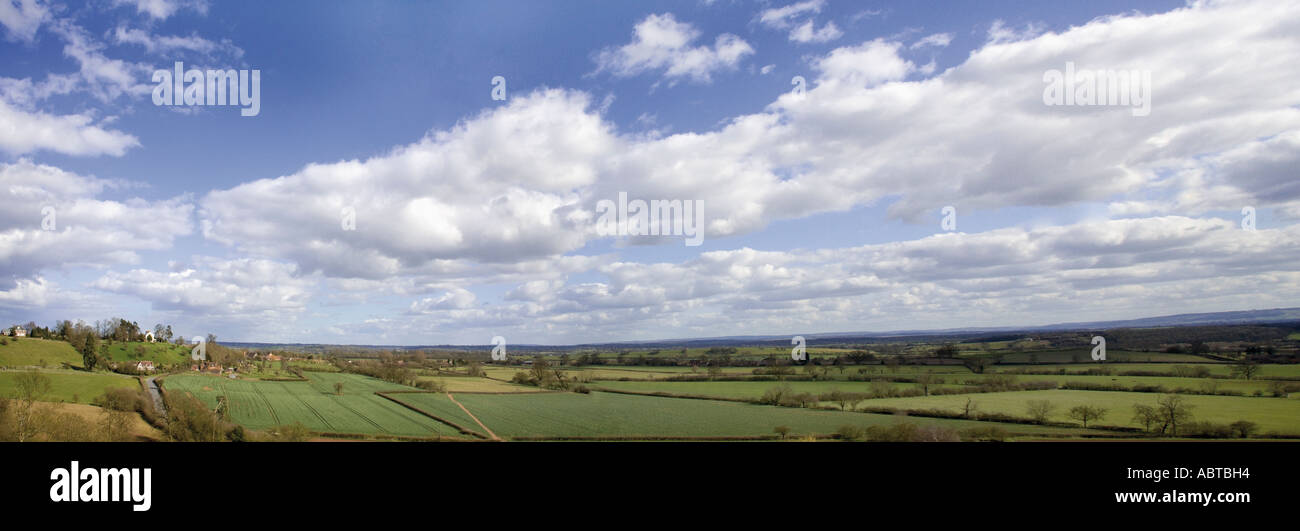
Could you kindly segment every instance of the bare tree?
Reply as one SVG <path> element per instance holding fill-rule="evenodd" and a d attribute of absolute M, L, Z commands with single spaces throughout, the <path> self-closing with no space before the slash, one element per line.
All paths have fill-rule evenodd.
<path fill-rule="evenodd" d="M 17 442 L 24 442 L 31 439 L 39 432 L 38 411 L 40 402 L 51 390 L 51 382 L 48 376 L 33 371 L 18 374 L 15 380 L 16 394 L 15 398 L 17 403 L 15 410 L 15 434 Z"/>
<path fill-rule="evenodd" d="M 1043 424 L 1047 422 L 1052 412 L 1055 408 L 1054 404 L 1047 400 L 1031 400 L 1027 402 L 1027 410 L 1029 417 L 1039 424 Z"/>
<path fill-rule="evenodd" d="M 1134 404 L 1134 413 L 1133 422 L 1143 425 L 1144 430 L 1150 432 L 1153 426 L 1160 422 L 1161 416 L 1157 408 L 1149 405 L 1141 404 Z"/>
<path fill-rule="evenodd" d="M 1178 424 L 1185 424 L 1190 421 L 1192 417 L 1191 410 L 1193 406 L 1186 404 L 1185 400 L 1182 396 L 1175 394 L 1168 394 L 1157 399 L 1157 410 L 1159 414 L 1159 419 L 1162 424 L 1161 431 L 1163 434 L 1168 428 L 1170 435 L 1177 436 Z"/>
<path fill-rule="evenodd" d="M 1081 421 L 1084 428 L 1087 428 L 1089 421 L 1101 420 L 1106 415 L 1107 409 L 1095 406 L 1082 405 L 1073 407 L 1069 411 L 1070 418 Z"/>

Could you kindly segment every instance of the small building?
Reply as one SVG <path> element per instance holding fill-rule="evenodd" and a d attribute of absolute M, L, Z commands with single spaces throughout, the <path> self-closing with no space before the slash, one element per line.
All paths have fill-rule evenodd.
<path fill-rule="evenodd" d="M 154 372 L 156 369 L 153 361 L 147 360 L 140 360 L 135 365 L 135 370 L 142 372 Z"/>
<path fill-rule="evenodd" d="M 21 326 L 15 326 L 11 332 L 12 337 L 26 337 L 27 331 Z"/>
<path fill-rule="evenodd" d="M 151 343 L 155 343 L 155 337 L 152 331 L 145 330 L 144 335 L 144 341 Z"/>
<path fill-rule="evenodd" d="M 281 356 L 274 354 L 267 354 L 264 358 L 268 361 L 280 361 L 283 359 Z"/>

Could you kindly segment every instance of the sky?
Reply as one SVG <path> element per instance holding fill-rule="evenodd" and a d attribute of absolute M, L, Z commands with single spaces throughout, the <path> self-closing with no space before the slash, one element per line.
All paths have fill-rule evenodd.
<path fill-rule="evenodd" d="M 225 341 L 403 345 L 515 343 L 560 344 L 702 337 L 1032 325 L 1300 305 L 1300 5 L 1292 1 L 899 2 L 699 0 L 675 2 L 221 2 L 202 0 L 0 1 L 0 325 L 121 318 Z M 237 105 L 198 105 L 164 95 L 157 71 L 170 72 L 241 71 L 250 90 Z M 643 234 L 635 202 L 679 201 L 658 235 Z"/>

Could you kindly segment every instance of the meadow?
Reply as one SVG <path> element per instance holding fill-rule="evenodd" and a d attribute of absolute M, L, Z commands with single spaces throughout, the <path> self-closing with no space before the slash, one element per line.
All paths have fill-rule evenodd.
<path fill-rule="evenodd" d="M 162 342 L 119 342 L 103 345 L 101 350 L 108 360 L 120 362 L 127 361 L 152 361 L 156 364 L 184 364 L 190 362 L 191 347 Z"/>
<path fill-rule="evenodd" d="M 0 345 L 0 367 L 58 367 L 65 363 L 75 367 L 81 367 L 83 362 L 82 357 L 71 345 L 64 341 L 29 338 L 5 338 L 5 344 Z"/>
<path fill-rule="evenodd" d="M 129 376 L 100 372 L 93 373 L 80 371 L 48 369 L 37 371 L 49 378 L 51 386 L 50 391 L 43 399 L 49 401 L 88 404 L 111 388 L 122 387 L 140 389 L 138 379 Z M 25 371 L 0 371 L 0 396 L 11 396 L 17 391 L 15 383 L 17 376 Z"/>

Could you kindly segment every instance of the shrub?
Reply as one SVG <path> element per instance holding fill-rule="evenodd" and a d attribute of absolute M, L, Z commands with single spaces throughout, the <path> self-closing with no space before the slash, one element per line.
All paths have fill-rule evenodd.
<path fill-rule="evenodd" d="M 836 431 L 836 435 L 842 440 L 855 441 L 861 441 L 867 437 L 867 430 L 859 426 L 849 425 L 843 425 Z M 783 439 L 786 434 L 782 434 Z"/>
<path fill-rule="evenodd" d="M 991 427 L 970 428 L 960 433 L 965 440 L 976 441 L 990 441 L 1001 442 L 1005 441 L 1008 436 L 1008 432 L 1000 426 L 989 426 Z"/>
<path fill-rule="evenodd" d="M 1228 426 L 1239 438 L 1249 438 L 1252 434 L 1258 430 L 1258 425 L 1253 422 L 1245 420 L 1239 420 Z"/>

